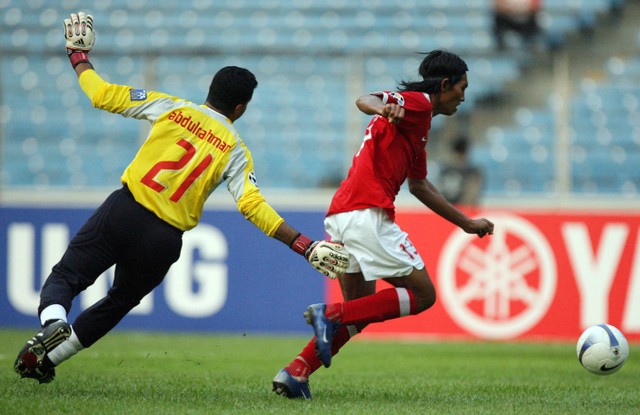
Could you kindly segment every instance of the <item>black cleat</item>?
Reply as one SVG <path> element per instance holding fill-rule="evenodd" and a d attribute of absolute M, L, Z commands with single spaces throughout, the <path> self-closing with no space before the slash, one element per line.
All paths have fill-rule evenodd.
<path fill-rule="evenodd" d="M 51 367 L 47 368 L 40 367 L 33 370 L 26 370 L 20 373 L 21 378 L 32 378 L 37 380 L 41 384 L 45 383 L 49 383 L 54 380 L 55 376 L 55 368 Z M 15 371 L 18 371 L 17 367 Z"/>
<path fill-rule="evenodd" d="M 55 371 L 54 366 L 47 356 L 48 353 L 70 337 L 71 333 L 71 328 L 69 324 L 61 320 L 58 320 L 46 326 L 26 343 L 19 353 L 14 364 L 15 371 L 23 378 L 32 378 L 36 379 L 41 383 L 49 383 L 55 378 Z"/>

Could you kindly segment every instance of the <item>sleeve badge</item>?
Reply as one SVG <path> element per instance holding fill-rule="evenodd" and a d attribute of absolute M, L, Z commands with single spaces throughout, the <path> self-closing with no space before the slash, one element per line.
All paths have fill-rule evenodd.
<path fill-rule="evenodd" d="M 133 101 L 143 101 L 147 99 L 147 91 L 144 89 L 131 89 L 130 92 L 130 100 Z"/>

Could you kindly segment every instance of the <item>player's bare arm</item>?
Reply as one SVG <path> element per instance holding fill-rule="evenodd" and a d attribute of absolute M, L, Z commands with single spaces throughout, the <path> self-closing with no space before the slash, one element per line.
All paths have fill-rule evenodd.
<path fill-rule="evenodd" d="M 383 100 L 379 96 L 373 95 L 366 95 L 359 97 L 356 101 L 356 105 L 360 111 L 368 115 L 380 115 L 388 120 L 391 124 L 397 124 L 404 118 L 405 112 L 404 108 L 400 105 L 395 103 L 383 103 Z"/>
<path fill-rule="evenodd" d="M 476 234 L 480 237 L 493 234 L 493 230 L 494 226 L 492 222 L 485 218 L 474 219 L 470 218 L 450 203 L 437 189 L 433 184 L 426 179 L 421 180 L 409 178 L 408 180 L 410 192 L 426 206 L 439 215 L 462 229 L 466 232 L 472 234 Z"/>

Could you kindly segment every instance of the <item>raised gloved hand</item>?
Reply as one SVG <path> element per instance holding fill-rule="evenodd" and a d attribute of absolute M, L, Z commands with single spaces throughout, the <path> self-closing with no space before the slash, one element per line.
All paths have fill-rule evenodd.
<path fill-rule="evenodd" d="M 93 17 L 83 12 L 77 13 L 72 13 L 68 19 L 64 19 L 63 23 L 64 27 L 67 53 L 74 69 L 80 63 L 89 62 L 87 53 L 94 47 L 96 35 L 93 29 Z"/>
<path fill-rule="evenodd" d="M 349 264 L 349 255 L 342 244 L 326 241 L 312 241 L 307 237 L 300 234 L 294 240 L 291 245 L 291 248 L 305 257 L 314 268 L 327 277 L 334 279 L 344 274 Z"/>

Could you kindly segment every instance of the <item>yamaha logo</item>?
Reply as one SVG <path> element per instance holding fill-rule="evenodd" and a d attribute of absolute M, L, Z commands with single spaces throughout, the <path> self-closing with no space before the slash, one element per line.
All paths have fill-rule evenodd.
<path fill-rule="evenodd" d="M 520 217 L 502 214 L 490 214 L 485 216 L 495 218 L 495 232 L 491 237 L 480 239 L 459 229 L 452 234 L 445 244 L 439 265 L 438 273 L 440 293 L 446 309 L 456 323 L 469 332 L 483 338 L 504 339 L 516 337 L 534 327 L 545 315 L 554 297 L 556 288 L 556 265 L 552 249 L 543 234 L 532 224 Z"/>

